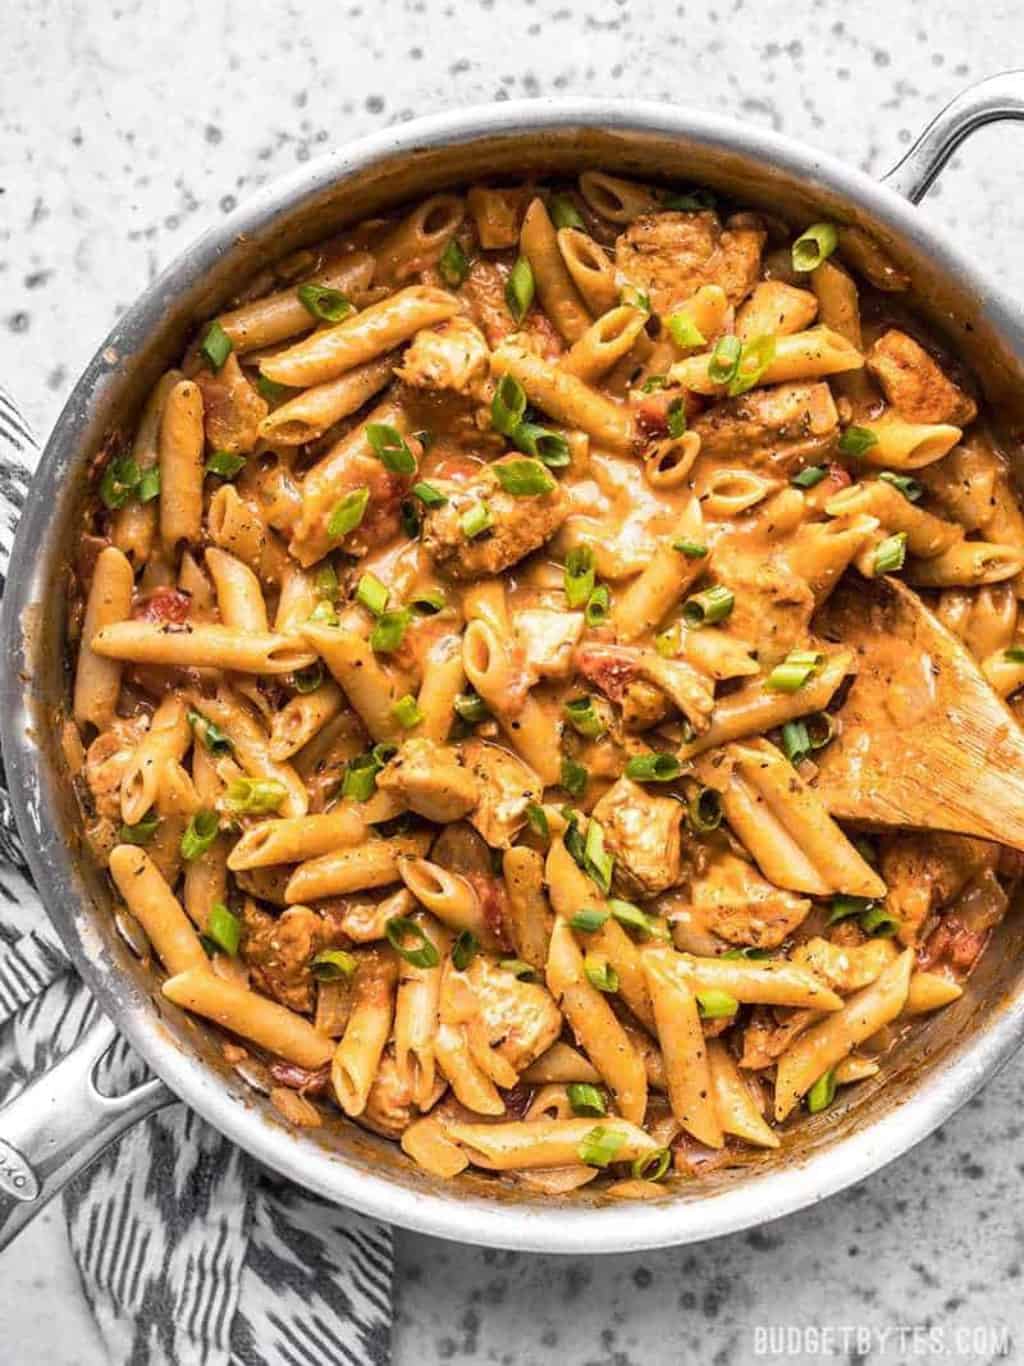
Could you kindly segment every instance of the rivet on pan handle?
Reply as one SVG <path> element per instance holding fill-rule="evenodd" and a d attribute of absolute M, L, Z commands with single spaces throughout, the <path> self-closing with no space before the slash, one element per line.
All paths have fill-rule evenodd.
<path fill-rule="evenodd" d="M 1024 70 L 1013 70 L 988 78 L 962 92 L 935 117 L 897 165 L 883 179 L 883 183 L 916 204 L 923 198 L 959 145 L 975 131 L 989 123 L 1008 119 L 1024 120 Z"/>
<path fill-rule="evenodd" d="M 95 1067 L 116 1037 L 115 1026 L 101 1014 L 72 1051 L 0 1110 L 0 1251 L 8 1244 L 75 1175 L 91 1164 L 116 1137 L 157 1109 L 176 1099 L 159 1079 L 148 1080 L 123 1096 L 105 1097 L 95 1088 Z"/>

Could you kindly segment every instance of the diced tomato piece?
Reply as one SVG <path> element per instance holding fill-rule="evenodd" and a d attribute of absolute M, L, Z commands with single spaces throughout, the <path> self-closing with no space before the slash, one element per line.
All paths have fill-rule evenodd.
<path fill-rule="evenodd" d="M 171 587 L 159 587 L 135 601 L 132 614 L 134 619 L 164 624 L 168 623 L 183 624 L 188 618 L 191 606 L 191 594 Z"/>
<path fill-rule="evenodd" d="M 597 686 L 611 701 L 620 702 L 624 695 L 626 686 L 635 678 L 637 670 L 638 651 L 628 647 L 589 642 L 576 651 L 575 662 L 577 670 Z"/>
<path fill-rule="evenodd" d="M 488 926 L 505 949 L 512 949 L 512 944 L 507 931 L 508 903 L 503 881 L 484 873 L 470 870 L 462 874 L 473 887 L 477 894 L 481 909 Z"/>

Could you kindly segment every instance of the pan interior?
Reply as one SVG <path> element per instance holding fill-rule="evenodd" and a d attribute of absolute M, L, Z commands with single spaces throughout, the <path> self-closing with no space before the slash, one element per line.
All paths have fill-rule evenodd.
<path fill-rule="evenodd" d="M 490 1244 L 554 1249 L 639 1247 L 701 1238 L 777 1215 L 881 1164 L 924 1134 L 957 1105 L 1015 1045 L 1024 1022 L 1020 966 L 1024 923 L 1011 912 L 959 1001 L 908 1035 L 880 1078 L 849 1089 L 847 1099 L 822 1116 L 802 1120 L 778 1153 L 712 1176 L 657 1205 L 625 1207 L 579 1191 L 568 1206 L 546 1196 L 542 1201 L 497 1179 L 469 1174 L 447 1184 L 418 1171 L 393 1145 L 343 1121 L 318 1130 L 293 1130 L 225 1064 L 214 1032 L 161 1000 L 149 969 L 137 960 L 114 929 L 109 881 L 81 851 L 77 813 L 59 743 L 69 680 L 65 643 L 67 553 L 76 541 L 87 469 L 109 434 L 131 430 L 147 390 L 181 351 L 190 333 L 266 265 L 347 225 L 433 191 L 474 180 L 572 174 L 591 167 L 672 184 L 704 183 L 749 207 L 762 207 L 798 225 L 828 217 L 867 228 L 912 276 L 914 305 L 969 364 L 1010 428 L 1022 420 L 1013 395 L 1024 394 L 1020 341 L 1002 315 L 981 310 L 975 286 L 949 251 L 929 242 L 926 232 L 859 177 L 776 139 L 768 149 L 745 145 L 738 130 L 691 132 L 658 128 L 669 116 L 659 110 L 637 116 L 621 105 L 597 127 L 572 118 L 522 132 L 533 113 L 526 105 L 518 122 L 510 111 L 504 130 L 475 134 L 472 117 L 396 147 L 347 152 L 260 196 L 181 258 L 123 319 L 76 389 L 50 442 L 18 540 L 5 609 L 4 750 L 25 842 L 47 909 L 90 984 L 158 1071 L 197 1108 L 269 1164 L 323 1192 L 395 1222 Z M 828 1179 L 830 1164 L 847 1176 Z"/>

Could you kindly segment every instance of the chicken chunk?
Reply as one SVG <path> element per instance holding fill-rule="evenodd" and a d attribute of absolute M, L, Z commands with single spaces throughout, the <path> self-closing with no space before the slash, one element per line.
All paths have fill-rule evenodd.
<path fill-rule="evenodd" d="M 581 637 L 584 625 L 583 613 L 559 611 L 543 608 L 516 612 L 514 622 L 519 641 L 523 645 L 525 668 L 532 681 L 542 678 L 568 678 L 572 669 L 573 652 Z"/>
<path fill-rule="evenodd" d="M 541 802 L 543 785 L 537 774 L 519 758 L 501 746 L 475 739 L 463 743 L 462 750 L 465 763 L 479 783 L 479 799 L 469 821 L 491 848 L 507 849 L 526 822 L 526 812 L 529 804 Z"/>
<path fill-rule="evenodd" d="M 740 304 L 756 283 L 765 234 L 760 228 L 744 223 L 723 230 L 717 215 L 710 211 L 692 212 L 670 211 L 640 216 L 618 237 L 615 254 L 617 270 L 633 284 L 649 294 L 654 312 L 667 315 L 692 296 L 702 286 L 712 284 L 724 289 L 731 304 Z"/>
<path fill-rule="evenodd" d="M 828 383 L 817 382 L 785 384 L 753 390 L 739 397 L 715 404 L 691 424 L 701 439 L 701 464 L 707 459 L 710 464 L 723 458 L 741 462 L 747 468 L 779 469 L 782 474 L 799 461 L 820 456 L 834 446 L 838 438 L 838 416 Z"/>
<path fill-rule="evenodd" d="M 498 575 L 545 543 L 558 529 L 568 516 L 570 505 L 564 489 L 556 482 L 552 491 L 539 495 L 517 496 L 503 490 L 493 469 L 509 462 L 500 460 L 482 471 L 480 478 L 469 483 L 438 485 L 448 500 L 445 505 L 428 511 L 423 524 L 422 544 L 438 568 L 459 581 Z M 480 534 L 469 538 L 462 524 L 463 516 L 485 503 L 491 524 Z"/>
<path fill-rule="evenodd" d="M 426 738 L 414 738 L 404 742 L 377 777 L 378 788 L 395 793 L 415 812 L 428 820 L 443 824 L 459 820 L 475 809 L 480 795 L 480 783 L 470 770 L 463 766 L 456 751 Z"/>
<path fill-rule="evenodd" d="M 496 347 L 516 330 L 516 324 L 505 298 L 505 278 L 496 263 L 481 258 L 473 262 L 463 286 L 463 293 L 468 302 L 472 318 L 481 328 L 490 347 Z"/>
<path fill-rule="evenodd" d="M 323 917 L 306 906 L 293 906 L 276 918 L 258 908 L 253 902 L 246 902 L 243 915 L 242 956 L 251 969 L 255 988 L 293 1010 L 310 1014 L 315 1004 L 314 981 L 310 967 L 311 960 L 325 948 L 344 943 L 346 939 L 333 917 Z"/>
<path fill-rule="evenodd" d="M 805 944 L 799 945 L 792 954 L 792 960 L 810 969 L 824 982 L 836 992 L 846 995 L 859 990 L 873 982 L 897 955 L 898 950 L 890 939 L 877 938 L 855 945 L 843 945 L 815 936 Z"/>
<path fill-rule="evenodd" d="M 399 1075 L 393 1049 L 390 1045 L 383 1054 L 359 1122 L 372 1130 L 386 1137 L 397 1139 L 422 1113 L 414 1103 L 411 1086 Z M 447 1085 L 443 1077 L 438 1073 L 428 1110 L 444 1095 Z"/>
<path fill-rule="evenodd" d="M 84 775 L 97 815 L 120 823 L 121 817 L 121 784 L 128 764 L 145 732 L 145 720 L 115 720 L 109 729 L 102 732 L 91 743 L 86 753 Z"/>
<path fill-rule="evenodd" d="M 518 1072 L 523 1071 L 555 1042 L 561 1031 L 561 1016 L 553 998 L 543 985 L 522 980 L 482 955 L 477 955 L 465 972 L 481 1009 L 490 1044 Z"/>
<path fill-rule="evenodd" d="M 672 798 L 656 796 L 624 776 L 616 782 L 594 807 L 593 816 L 603 827 L 605 850 L 615 858 L 613 885 L 619 895 L 649 897 L 659 894 L 680 881 L 682 874 L 682 805 Z"/>
<path fill-rule="evenodd" d="M 394 373 L 412 387 L 433 390 L 450 390 L 459 394 L 478 395 L 481 385 L 489 376 L 489 349 L 480 329 L 467 319 L 455 317 L 433 328 L 423 329 L 415 335 L 404 355 L 402 366 Z"/>
<path fill-rule="evenodd" d="M 899 939 L 907 946 L 917 944 L 920 933 L 931 915 L 958 895 L 973 877 L 988 869 L 995 869 L 999 854 L 998 846 L 966 836 L 935 831 L 923 832 L 902 832 L 882 839 L 880 857 L 880 874 L 887 885 L 886 910 L 900 922 Z"/>
<path fill-rule="evenodd" d="M 971 422 L 977 414 L 976 403 L 947 377 L 933 357 L 913 338 L 898 329 L 890 329 L 877 339 L 867 356 L 866 365 L 879 382 L 890 405 L 909 421 L 925 423 L 951 423 L 962 427 Z"/>
<path fill-rule="evenodd" d="M 808 899 L 777 888 L 763 877 L 752 864 L 723 849 L 715 855 L 701 876 L 694 879 L 690 891 L 693 921 L 702 928 L 733 944 L 769 949 L 778 947 L 805 919 L 812 906 Z"/>
<path fill-rule="evenodd" d="M 269 410 L 266 402 L 244 376 L 236 355 L 232 352 L 217 373 L 202 368 L 196 375 L 196 382 L 202 392 L 206 441 L 211 449 L 237 454 L 246 454 L 253 450 L 259 437 L 259 425 Z"/>

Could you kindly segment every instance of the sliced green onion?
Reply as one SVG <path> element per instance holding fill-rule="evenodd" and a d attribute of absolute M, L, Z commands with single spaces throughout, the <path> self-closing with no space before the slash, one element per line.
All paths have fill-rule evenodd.
<path fill-rule="evenodd" d="M 418 499 L 428 508 L 434 508 L 446 505 L 448 501 L 447 497 L 431 484 L 425 480 L 412 485 L 411 494 Z"/>
<path fill-rule="evenodd" d="M 569 700 L 564 705 L 564 715 L 572 727 L 581 735 L 587 738 L 596 739 L 603 735 L 607 728 L 604 722 L 596 711 L 593 698 L 588 695 Z"/>
<path fill-rule="evenodd" d="M 887 911 L 883 906 L 873 906 L 862 915 L 859 922 L 862 929 L 870 935 L 877 937 L 889 937 L 896 934 L 901 926 L 900 920 Z"/>
<path fill-rule="evenodd" d="M 187 719 L 195 734 L 201 741 L 209 753 L 216 755 L 223 755 L 231 752 L 232 747 L 230 739 L 223 730 L 196 710 L 189 708 L 186 713 Z"/>
<path fill-rule="evenodd" d="M 801 489 L 811 489 L 827 477 L 828 472 L 825 466 L 807 466 L 791 478 L 791 484 Z"/>
<path fill-rule="evenodd" d="M 571 198 L 565 193 L 556 193 L 551 196 L 548 206 L 548 212 L 555 229 L 570 228 L 584 229 L 585 225 L 583 219 Z"/>
<path fill-rule="evenodd" d="M 652 923 L 650 918 L 641 908 L 630 902 L 617 898 L 613 898 L 608 901 L 608 907 L 614 919 L 625 928 L 634 930 L 646 936 L 652 934 Z"/>
<path fill-rule="evenodd" d="M 786 693 L 795 693 L 805 684 L 824 661 L 824 654 L 808 651 L 794 650 L 779 664 L 775 666 L 765 681 L 765 685 L 769 690 Z"/>
<path fill-rule="evenodd" d="M 464 971 L 469 965 L 478 951 L 479 945 L 476 937 L 469 929 L 464 929 L 457 936 L 452 947 L 451 956 L 454 967 L 459 971 Z"/>
<path fill-rule="evenodd" d="M 710 989 L 705 991 L 695 993 L 696 1000 L 700 1016 L 707 1019 L 728 1018 L 736 1014 L 739 1008 L 739 1001 L 728 992 L 718 989 Z"/>
<path fill-rule="evenodd" d="M 298 299 L 310 315 L 319 321 L 334 323 L 340 322 L 354 312 L 354 306 L 342 292 L 330 287 L 313 283 L 299 285 L 296 291 Z"/>
<path fill-rule="evenodd" d="M 651 1152 L 643 1154 L 635 1159 L 631 1166 L 632 1177 L 636 1180 L 655 1182 L 661 1181 L 668 1172 L 671 1161 L 671 1152 L 666 1146 Z"/>
<path fill-rule="evenodd" d="M 222 951 L 230 956 L 236 956 L 241 940 L 241 920 L 222 903 L 218 902 L 211 907 L 202 937 L 217 950 Z"/>
<path fill-rule="evenodd" d="M 219 818 L 215 811 L 201 808 L 192 815 L 181 839 L 180 848 L 181 856 L 190 863 L 203 855 L 214 844 L 219 832 Z"/>
<path fill-rule="evenodd" d="M 588 825 L 584 847 L 584 868 L 603 892 L 607 894 L 610 890 L 614 866 L 614 857 L 605 851 L 603 829 L 599 822 L 591 818 Z"/>
<path fill-rule="evenodd" d="M 768 950 L 755 947 L 734 947 L 719 956 L 723 959 L 729 960 L 744 959 L 760 961 L 770 959 L 771 955 Z"/>
<path fill-rule="evenodd" d="M 619 989 L 620 983 L 618 975 L 614 968 L 602 957 L 596 955 L 586 954 L 584 961 L 584 975 L 592 987 L 605 994 L 615 994 Z"/>
<path fill-rule="evenodd" d="M 550 468 L 561 468 L 570 464 L 571 458 L 568 442 L 565 436 L 534 423 L 525 421 L 519 423 L 512 432 L 511 439 L 514 445 L 520 450 L 535 457 Z"/>
<path fill-rule="evenodd" d="M 408 600 L 408 605 L 416 612 L 424 616 L 430 616 L 435 615 L 444 610 L 446 603 L 445 594 L 439 589 L 424 589 L 412 595 Z"/>
<path fill-rule="evenodd" d="M 392 653 L 399 649 L 413 615 L 409 609 L 403 608 L 398 610 L 384 612 L 378 617 L 370 637 L 371 648 L 377 653 Z"/>
<path fill-rule="evenodd" d="M 923 495 L 924 489 L 922 484 L 913 477 L 886 470 L 878 473 L 878 479 L 889 484 L 895 488 L 910 502 L 917 502 Z"/>
<path fill-rule="evenodd" d="M 1007 662 L 1018 664 L 1024 663 L 1024 647 L 1020 646 L 1012 646 L 1003 651 L 1004 658 Z"/>
<path fill-rule="evenodd" d="M 471 690 L 470 692 L 459 694 L 454 699 L 453 706 L 456 713 L 463 721 L 470 725 L 477 725 L 489 719 L 491 714 L 487 705 L 481 697 Z"/>
<path fill-rule="evenodd" d="M 594 552 L 588 544 L 571 548 L 566 557 L 563 573 L 563 586 L 569 607 L 576 610 L 587 603 L 595 587 Z"/>
<path fill-rule="evenodd" d="M 586 787 L 589 775 L 587 770 L 583 765 L 568 757 L 563 757 L 561 762 L 560 779 L 560 785 L 572 796 L 577 798 L 582 795 Z"/>
<path fill-rule="evenodd" d="M 563 840 L 566 850 L 581 868 L 584 864 L 584 842 L 579 830 L 578 815 L 571 807 L 565 806 L 561 811 L 568 824 L 563 835 Z"/>
<path fill-rule="evenodd" d="M 879 543 L 875 551 L 873 563 L 874 574 L 879 576 L 899 571 L 904 566 L 906 554 L 907 533 L 901 532 L 887 537 Z"/>
<path fill-rule="evenodd" d="M 143 472 L 136 489 L 136 495 L 140 503 L 146 504 L 159 496 L 161 489 L 161 473 L 159 467 L 153 466 Z"/>
<path fill-rule="evenodd" d="M 535 284 L 533 272 L 528 259 L 521 255 L 513 266 L 506 283 L 505 292 L 505 299 L 516 323 L 521 323 L 533 303 L 535 294 Z"/>
<path fill-rule="evenodd" d="M 873 899 L 857 896 L 838 894 L 832 897 L 830 912 L 826 923 L 830 926 L 843 920 L 853 917 L 859 917 L 870 911 L 875 905 Z"/>
<path fill-rule="evenodd" d="M 602 1117 L 607 1114 L 607 1102 L 605 1094 L 599 1087 L 586 1083 L 569 1083 L 566 1088 L 568 1101 L 574 1114 L 581 1117 L 589 1116 Z"/>
<path fill-rule="evenodd" d="M 354 530 L 362 523 L 368 505 L 370 494 L 368 487 L 362 487 L 347 494 L 334 508 L 327 523 L 327 534 L 332 539 L 340 539 Z"/>
<path fill-rule="evenodd" d="M 247 462 L 244 456 L 219 449 L 211 454 L 204 467 L 205 473 L 214 475 L 226 480 L 233 480 L 245 466 Z"/>
<path fill-rule="evenodd" d="M 782 729 L 782 746 L 788 760 L 795 765 L 805 758 L 810 753 L 811 743 L 807 728 L 801 719 L 785 723 Z"/>
<path fill-rule="evenodd" d="M 685 623 L 693 629 L 717 623 L 726 620 L 733 611 L 735 600 L 732 590 L 723 585 L 716 585 L 688 598 L 683 605 L 682 616 Z"/>
<path fill-rule="evenodd" d="M 302 696 L 316 691 L 323 683 L 324 675 L 322 663 L 318 660 L 311 665 L 292 674 L 292 682 L 296 692 Z"/>
<path fill-rule="evenodd" d="M 411 497 L 401 500 L 400 507 L 400 523 L 404 535 L 410 539 L 418 538 L 422 529 L 422 515 L 416 502 Z"/>
<path fill-rule="evenodd" d="M 405 475 L 415 474 L 417 467 L 415 457 L 402 436 L 396 428 L 388 424 L 368 423 L 365 430 L 367 439 L 375 455 L 390 472 Z"/>
<path fill-rule="evenodd" d="M 686 212 L 697 212 L 715 208 L 717 202 L 717 197 L 713 192 L 703 187 L 696 187 L 691 190 L 667 194 L 662 202 L 665 209 Z"/>
<path fill-rule="evenodd" d="M 739 337 L 728 333 L 719 339 L 709 359 L 708 366 L 708 377 L 714 384 L 728 384 L 736 377 L 742 351 L 742 343 Z"/>
<path fill-rule="evenodd" d="M 216 372 L 220 370 L 233 349 L 232 342 L 219 322 L 214 321 L 208 328 L 200 346 L 200 351 L 209 368 Z"/>
<path fill-rule="evenodd" d="M 361 576 L 356 589 L 356 600 L 377 618 L 386 610 L 389 594 L 388 587 L 371 573 L 366 573 Z"/>
<path fill-rule="evenodd" d="M 323 599 L 317 603 L 309 618 L 310 622 L 336 627 L 339 625 L 339 618 L 332 604 L 327 599 Z"/>
<path fill-rule="evenodd" d="M 342 785 L 342 796 L 361 803 L 369 800 L 376 788 L 376 777 L 383 766 L 373 752 L 358 755 L 347 762 Z"/>
<path fill-rule="evenodd" d="M 620 290 L 620 301 L 622 305 L 636 308 L 648 314 L 652 313 L 652 307 L 649 293 L 632 284 L 626 284 Z"/>
<path fill-rule="evenodd" d="M 324 563 L 317 569 L 314 580 L 314 590 L 317 597 L 321 599 L 326 599 L 333 602 L 337 598 L 339 590 L 339 583 L 336 571 L 332 564 Z"/>
<path fill-rule="evenodd" d="M 853 425 L 846 428 L 841 435 L 838 445 L 838 450 L 844 454 L 860 457 L 878 444 L 878 438 L 873 430 L 861 426 Z"/>
<path fill-rule="evenodd" d="M 550 830 L 547 815 L 542 805 L 532 802 L 527 805 L 525 814 L 530 828 L 539 838 L 546 840 L 550 839 Z"/>
<path fill-rule="evenodd" d="M 721 825 L 723 814 L 720 794 L 712 787 L 701 787 L 689 801 L 687 807 L 688 820 L 692 829 L 699 833 L 710 833 Z"/>
<path fill-rule="evenodd" d="M 667 320 L 668 329 L 676 345 L 682 348 L 690 348 L 706 345 L 706 338 L 696 325 L 692 317 L 688 313 L 678 312 L 670 315 Z"/>
<path fill-rule="evenodd" d="M 832 1104 L 835 1097 L 837 1087 L 835 1069 L 829 1069 L 818 1078 L 807 1093 L 807 1107 L 809 1112 L 813 1114 L 822 1112 Z"/>
<path fill-rule="evenodd" d="M 555 489 L 556 484 L 540 461 L 526 459 L 520 460 L 512 459 L 492 464 L 491 469 L 504 491 L 515 497 L 546 495 Z"/>
<path fill-rule="evenodd" d="M 420 708 L 415 697 L 410 694 L 406 694 L 394 704 L 390 713 L 403 729 L 411 729 L 420 724 L 424 718 L 424 714 Z"/>
<path fill-rule="evenodd" d="M 585 933 L 593 933 L 600 929 L 610 918 L 610 912 L 594 908 L 584 908 L 573 915 L 568 922 L 572 929 Z"/>
<path fill-rule="evenodd" d="M 774 360 L 776 355 L 776 338 L 771 335 L 763 335 L 752 339 L 742 345 L 741 353 L 735 374 L 729 383 L 728 395 L 734 397 L 744 394 L 761 382 L 766 370 Z"/>
<path fill-rule="evenodd" d="M 451 289 L 457 289 L 465 280 L 469 271 L 469 260 L 457 240 L 453 237 L 447 244 L 438 261 L 438 269 L 444 283 Z"/>
<path fill-rule="evenodd" d="M 606 585 L 598 585 L 592 591 L 586 605 L 585 612 L 585 621 L 587 626 L 594 628 L 601 626 L 607 621 L 610 613 L 610 591 Z"/>
<path fill-rule="evenodd" d="M 405 961 L 418 968 L 425 969 L 436 967 L 441 960 L 438 951 L 419 924 L 407 917 L 393 917 L 386 923 L 386 937 L 393 948 Z M 409 947 L 407 942 L 412 939 L 417 947 Z"/>
<path fill-rule="evenodd" d="M 340 949 L 328 948 L 318 953 L 311 961 L 310 966 L 313 975 L 318 981 L 330 982 L 351 979 L 357 971 L 358 961 L 352 954 Z"/>
<path fill-rule="evenodd" d="M 640 393 L 649 394 L 666 388 L 668 384 L 668 379 L 666 375 L 662 374 L 656 374 L 648 377 L 640 387 Z"/>
<path fill-rule="evenodd" d="M 484 501 L 472 504 L 460 518 L 460 527 L 465 537 L 470 540 L 474 539 L 493 526 L 493 520 L 489 505 Z"/>
<path fill-rule="evenodd" d="M 512 958 L 499 960 L 498 966 L 504 970 L 509 972 L 519 980 L 530 981 L 536 980 L 537 974 L 532 965 L 520 959 Z"/>
<path fill-rule="evenodd" d="M 100 498 L 108 509 L 116 510 L 124 506 L 134 495 L 142 478 L 142 472 L 136 461 L 130 457 L 123 457 L 111 461 L 107 466 L 102 477 L 99 488 Z"/>
<path fill-rule="evenodd" d="M 669 782 L 679 777 L 682 770 L 682 765 L 676 756 L 661 751 L 632 756 L 627 762 L 624 776 L 638 782 Z"/>
<path fill-rule="evenodd" d="M 505 375 L 498 381 L 491 406 L 491 420 L 493 428 L 505 436 L 511 437 L 516 428 L 523 420 L 527 405 L 526 393 L 520 383 L 510 375 Z"/>
<path fill-rule="evenodd" d="M 159 815 L 152 810 L 135 825 L 121 824 L 118 833 L 118 842 L 139 846 L 147 845 L 153 837 L 160 823 Z"/>
<path fill-rule="evenodd" d="M 698 559 L 706 557 L 709 552 L 709 547 L 705 544 L 683 539 L 672 543 L 672 548 L 683 555 L 688 559 Z"/>
<path fill-rule="evenodd" d="M 792 249 L 792 262 L 794 270 L 804 273 L 814 270 L 835 251 L 838 241 L 836 226 L 828 222 L 821 222 L 812 225 L 793 242 Z"/>
<path fill-rule="evenodd" d="M 820 749 L 829 744 L 836 734 L 836 724 L 834 719 L 828 712 L 817 712 L 804 717 L 803 723 L 806 729 L 812 751 Z"/>
<path fill-rule="evenodd" d="M 277 780 L 240 777 L 231 781 L 224 794 L 225 807 L 233 815 L 262 815 L 276 812 L 289 794 L 285 785 Z"/>
<path fill-rule="evenodd" d="M 271 380 L 263 374 L 258 374 L 256 378 L 256 387 L 261 396 L 271 403 L 278 403 L 289 397 L 292 391 L 291 387 Z"/>
<path fill-rule="evenodd" d="M 606 1167 L 615 1160 L 616 1155 L 626 1143 L 626 1136 L 620 1131 L 604 1126 L 597 1126 L 584 1136 L 578 1147 L 578 1156 L 583 1164 L 600 1168 Z"/>
<path fill-rule="evenodd" d="M 666 411 L 666 422 L 669 435 L 672 439 L 679 439 L 684 435 L 687 429 L 687 420 L 685 404 L 683 398 L 676 398 L 671 401 Z"/>

